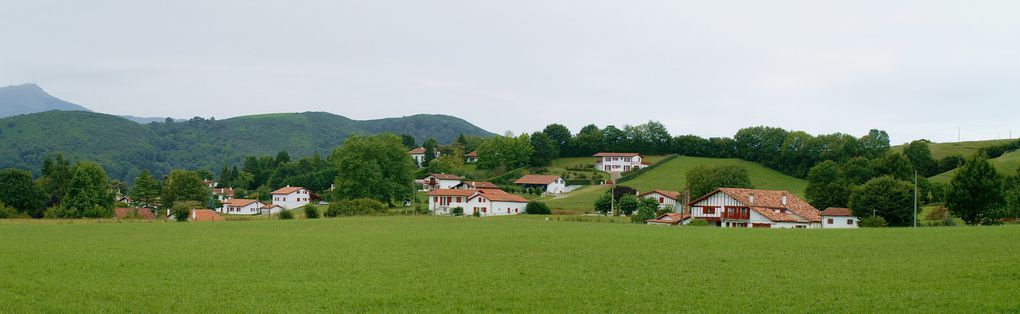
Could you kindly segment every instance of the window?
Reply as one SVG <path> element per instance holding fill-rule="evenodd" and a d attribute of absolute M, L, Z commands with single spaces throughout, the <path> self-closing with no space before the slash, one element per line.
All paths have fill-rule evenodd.
<path fill-rule="evenodd" d="M 831 218 L 827 219 L 827 224 L 831 224 L 829 225 L 833 224 L 833 220 L 834 219 Z"/>
<path fill-rule="evenodd" d="M 847 219 L 847 225 L 854 225 L 854 220 L 852 219 Z"/>
<path fill-rule="evenodd" d="M 711 215 L 715 214 L 715 208 L 713 207 L 702 207 L 702 213 L 707 215 Z"/>
<path fill-rule="evenodd" d="M 659 202 L 660 204 L 664 203 L 664 197 L 659 197 Z"/>

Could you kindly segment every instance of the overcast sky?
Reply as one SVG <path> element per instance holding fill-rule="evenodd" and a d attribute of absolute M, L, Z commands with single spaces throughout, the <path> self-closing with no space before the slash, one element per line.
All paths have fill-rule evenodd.
<path fill-rule="evenodd" d="M 729 137 L 742 126 L 767 125 L 818 133 L 844 132 L 862 136 L 870 127 L 890 131 L 894 144 L 918 138 L 955 142 L 959 126 L 966 141 L 1020 135 L 1020 1 L 816 1 L 380 1 L 96 1 L 0 0 L 0 85 L 35 82 L 55 96 L 100 112 L 141 116 L 206 117 L 224 118 L 257 113 L 326 111 L 361 120 L 426 113 L 456 115 L 492 132 L 538 130 L 550 123 L 564 123 L 574 132 L 587 123 L 623 125 L 658 120 L 674 133 Z"/>

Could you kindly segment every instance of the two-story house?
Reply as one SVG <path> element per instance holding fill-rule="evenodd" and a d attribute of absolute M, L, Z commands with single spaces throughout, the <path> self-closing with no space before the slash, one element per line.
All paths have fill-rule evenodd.
<path fill-rule="evenodd" d="M 594 166 L 596 170 L 608 172 L 621 172 L 635 170 L 648 166 L 642 162 L 642 156 L 637 153 L 626 153 L 601 152 L 592 156 L 597 158 Z"/>
<path fill-rule="evenodd" d="M 262 209 L 266 204 L 254 199 L 237 199 L 235 198 L 223 203 L 223 207 L 222 207 L 216 211 L 224 214 L 247 215 L 257 215 L 262 213 Z"/>
<path fill-rule="evenodd" d="M 643 198 L 649 198 L 655 200 L 660 204 L 660 208 L 669 209 L 675 212 L 680 212 L 682 209 L 681 203 L 679 200 L 680 192 L 675 191 L 659 190 L 655 190 L 638 195 Z"/>
<path fill-rule="evenodd" d="M 806 202 L 787 191 L 763 190 L 736 188 L 720 188 L 693 201 L 689 204 L 690 210 L 690 218 L 683 223 L 688 224 L 691 219 L 698 219 L 705 220 L 717 226 L 727 227 L 756 228 L 820 228 L 822 220 L 821 212 Z"/>
<path fill-rule="evenodd" d="M 438 174 L 434 173 L 430 173 L 418 181 L 422 188 L 426 191 L 438 189 L 451 189 L 460 184 L 463 178 L 457 175 L 441 173 Z"/>
<path fill-rule="evenodd" d="M 320 199 L 322 198 L 303 187 L 294 187 L 288 186 L 271 192 L 273 199 L 273 204 L 286 209 L 294 209 L 309 204 L 311 201 Z"/>
<path fill-rule="evenodd" d="M 523 213 L 528 202 L 525 198 L 496 189 L 437 189 L 429 192 L 429 211 L 436 215 L 451 215 L 454 208 L 462 208 L 464 216 L 473 216 L 477 212 L 479 216 L 489 216 L 512 215 Z"/>
<path fill-rule="evenodd" d="M 429 165 L 425 165 L 425 157 L 426 149 L 423 147 L 418 147 L 408 151 L 408 152 L 413 159 L 415 163 L 418 167 L 423 168 Z M 437 148 L 434 152 L 434 158 L 438 158 L 441 154 Z"/>
<path fill-rule="evenodd" d="M 555 175 L 542 175 L 528 174 L 515 181 L 514 183 L 519 185 L 524 188 L 536 188 L 541 189 L 544 193 L 555 194 L 559 194 L 566 191 L 566 182 L 562 177 Z"/>

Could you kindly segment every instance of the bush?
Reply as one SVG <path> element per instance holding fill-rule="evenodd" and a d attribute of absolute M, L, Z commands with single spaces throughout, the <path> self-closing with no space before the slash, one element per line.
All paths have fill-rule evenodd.
<path fill-rule="evenodd" d="M 191 210 L 189 208 L 181 206 L 175 206 L 172 211 L 174 219 L 179 222 L 187 221 L 190 215 Z"/>
<path fill-rule="evenodd" d="M 358 199 L 338 201 L 331 203 L 324 214 L 327 217 L 350 216 L 358 216 L 379 215 L 384 214 L 388 211 L 386 205 L 377 200 L 365 198 L 360 198 Z"/>
<path fill-rule="evenodd" d="M 281 210 L 277 215 L 279 219 L 285 220 L 289 220 L 294 218 L 294 216 L 291 210 Z"/>
<path fill-rule="evenodd" d="M 859 225 L 860 227 L 871 228 L 879 228 L 888 226 L 886 221 L 883 217 L 875 215 L 877 216 L 868 216 L 861 218 Z"/>
<path fill-rule="evenodd" d="M 711 225 L 707 220 L 701 219 L 694 219 L 687 225 L 690 226 L 709 226 Z"/>
<path fill-rule="evenodd" d="M 542 214 L 547 215 L 552 213 L 548 206 L 544 203 L 536 201 L 531 201 L 526 205 L 525 212 L 527 214 Z"/>
<path fill-rule="evenodd" d="M 0 219 L 14 218 L 18 218 L 20 216 L 17 211 L 16 209 L 7 206 L 0 202 Z"/>
<path fill-rule="evenodd" d="M 72 213 L 65 211 L 63 207 L 59 206 L 54 206 L 47 208 L 44 212 L 44 218 L 52 219 L 56 219 L 71 218 Z"/>
<path fill-rule="evenodd" d="M 461 207 L 456 207 L 451 209 L 451 215 L 456 216 L 463 216 L 464 214 L 464 209 Z"/>
<path fill-rule="evenodd" d="M 304 213 L 306 218 L 311 219 L 315 219 L 320 217 L 320 215 L 318 209 L 314 206 L 310 204 L 309 205 L 305 205 L 303 208 Z"/>
<path fill-rule="evenodd" d="M 474 210 L 472 214 L 473 217 L 481 217 L 481 212 L 478 210 Z"/>

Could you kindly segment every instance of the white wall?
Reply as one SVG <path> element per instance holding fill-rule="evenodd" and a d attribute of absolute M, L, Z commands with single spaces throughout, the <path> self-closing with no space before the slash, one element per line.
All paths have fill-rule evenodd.
<path fill-rule="evenodd" d="M 597 164 L 596 167 L 601 171 L 624 171 L 637 169 L 642 167 L 641 158 L 640 156 L 635 156 L 633 157 L 601 157 L 601 164 Z M 630 169 L 625 170 L 625 166 L 630 166 Z"/>
<path fill-rule="evenodd" d="M 468 201 L 470 197 L 460 196 L 460 201 L 458 202 L 457 196 L 438 196 L 442 198 L 450 197 L 451 201 L 448 204 L 441 200 L 437 203 L 435 197 L 429 196 L 429 208 L 432 213 L 436 215 L 449 215 L 454 207 L 460 207 L 464 209 L 464 216 L 473 216 L 476 210 L 480 213 L 479 215 L 484 217 L 489 216 L 514 215 L 523 213 L 527 203 L 509 202 L 491 202 L 487 199 L 483 197 L 476 197 Z"/>
<path fill-rule="evenodd" d="M 230 207 L 225 204 L 220 210 L 220 212 L 225 214 L 242 215 L 256 215 L 261 213 L 261 208 L 264 204 L 260 202 L 256 201 L 243 207 Z"/>
<path fill-rule="evenodd" d="M 272 204 L 280 206 L 287 209 L 295 209 L 305 205 L 309 204 L 311 199 L 311 193 L 306 189 L 301 189 L 286 195 L 276 194 L 272 195 L 273 197 Z"/>
<path fill-rule="evenodd" d="M 565 192 L 566 188 L 565 180 L 561 179 L 563 178 L 558 178 L 557 180 L 552 183 L 547 185 L 546 192 L 546 193 L 555 194 L 559 194 Z"/>
<path fill-rule="evenodd" d="M 660 208 L 668 208 L 673 209 L 674 212 L 678 212 L 680 208 L 679 204 L 677 201 L 656 192 L 652 192 L 643 196 L 645 198 L 649 198 L 655 200 L 660 203 Z"/>
<path fill-rule="evenodd" d="M 836 216 L 822 216 L 822 220 L 821 224 L 822 228 L 858 228 L 859 221 L 856 217 Z M 830 218 L 832 221 L 831 225 L 829 222 Z M 850 223 L 847 223 L 849 219 Z"/>

